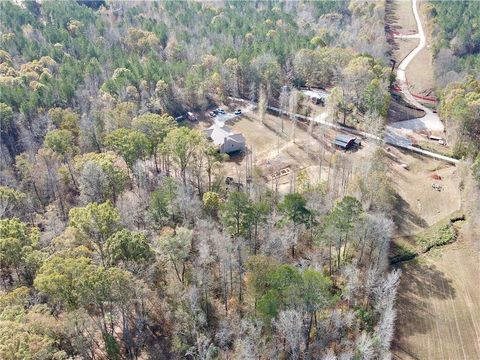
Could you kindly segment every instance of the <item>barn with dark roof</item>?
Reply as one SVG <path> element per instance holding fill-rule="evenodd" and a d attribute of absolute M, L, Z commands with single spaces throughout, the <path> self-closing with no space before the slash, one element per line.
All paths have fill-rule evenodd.
<path fill-rule="evenodd" d="M 332 145 L 336 147 L 344 150 L 348 150 L 350 149 L 361 145 L 361 143 L 356 137 L 348 135 L 342 134 L 337 134 L 334 141 L 333 140 Z"/>

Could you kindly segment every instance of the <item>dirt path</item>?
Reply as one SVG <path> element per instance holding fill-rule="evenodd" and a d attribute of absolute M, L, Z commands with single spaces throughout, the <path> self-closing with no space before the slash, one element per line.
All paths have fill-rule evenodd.
<path fill-rule="evenodd" d="M 397 79 L 401 90 L 407 102 L 408 102 L 412 105 L 425 111 L 425 117 L 398 122 L 392 125 L 395 128 L 413 130 L 427 129 L 435 133 L 441 133 L 444 131 L 444 127 L 437 114 L 428 108 L 424 106 L 411 94 L 409 85 L 407 80 L 406 71 L 409 65 L 420 53 L 426 46 L 426 38 L 418 10 L 417 4 L 417 0 L 412 0 L 412 8 L 418 31 L 419 42 L 416 48 L 405 57 L 397 69 Z M 408 35 L 413 37 L 413 34 Z"/>

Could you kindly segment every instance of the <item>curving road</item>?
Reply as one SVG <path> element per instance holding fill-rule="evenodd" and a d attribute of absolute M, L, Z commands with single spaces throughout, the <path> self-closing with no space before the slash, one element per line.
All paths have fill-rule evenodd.
<path fill-rule="evenodd" d="M 419 103 L 410 92 L 406 76 L 406 70 L 411 61 L 418 55 L 421 50 L 425 48 L 426 44 L 426 39 L 424 31 L 418 11 L 417 4 L 417 0 L 412 0 L 412 8 L 418 30 L 419 43 L 416 48 L 405 57 L 397 68 L 397 79 L 401 90 L 407 102 L 414 106 L 419 108 L 425 111 L 425 117 L 402 121 L 401 121 L 391 125 L 391 127 L 399 129 L 416 130 L 426 129 L 435 132 L 443 132 L 444 128 L 443 124 L 436 113 Z M 417 37 L 416 34 L 409 37 Z"/>

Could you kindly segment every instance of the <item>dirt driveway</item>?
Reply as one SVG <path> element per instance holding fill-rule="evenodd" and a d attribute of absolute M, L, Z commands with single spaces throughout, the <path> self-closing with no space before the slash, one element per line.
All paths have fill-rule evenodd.
<path fill-rule="evenodd" d="M 356 152 L 345 152 L 333 148 L 331 144 L 338 130 L 323 126 L 297 121 L 295 129 L 291 120 L 286 117 L 280 117 L 267 113 L 263 125 L 256 111 L 251 111 L 226 124 L 235 132 L 242 133 L 245 137 L 249 152 L 253 158 L 253 165 L 262 175 L 272 189 L 276 188 L 281 193 L 294 191 L 296 177 L 300 170 L 305 170 L 310 182 L 315 184 L 320 180 L 327 181 L 329 173 L 328 168 L 333 154 L 349 162 L 353 165 L 358 163 L 360 159 L 369 158 L 376 145 L 366 141 L 362 142 L 362 147 Z M 246 156 L 234 156 L 222 166 L 226 176 L 232 176 L 240 180 L 245 178 L 246 164 L 247 160 Z M 289 169 L 280 177 L 271 178 L 272 176 L 283 169 Z"/>

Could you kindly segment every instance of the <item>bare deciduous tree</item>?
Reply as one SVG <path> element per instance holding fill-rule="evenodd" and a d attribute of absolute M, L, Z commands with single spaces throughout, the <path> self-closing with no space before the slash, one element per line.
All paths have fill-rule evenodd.
<path fill-rule="evenodd" d="M 298 359 L 302 354 L 302 346 L 304 343 L 305 336 L 304 321 L 303 315 L 299 311 L 293 310 L 284 310 L 278 314 L 277 320 L 274 320 L 274 324 L 278 332 L 283 339 L 285 344 L 292 359 Z"/>

